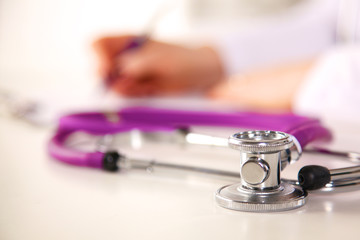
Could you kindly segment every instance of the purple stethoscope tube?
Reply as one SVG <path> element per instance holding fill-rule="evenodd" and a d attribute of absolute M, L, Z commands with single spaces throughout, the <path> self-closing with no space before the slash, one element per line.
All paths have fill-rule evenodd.
<path fill-rule="evenodd" d="M 106 153 L 97 151 L 95 152 L 86 152 L 73 149 L 65 145 L 66 139 L 73 133 L 80 131 L 95 135 L 101 135 L 127 132 L 135 129 L 146 132 L 163 131 L 173 131 L 177 129 L 186 129 L 192 126 L 232 127 L 245 129 L 270 130 L 285 132 L 294 136 L 303 148 L 309 143 L 318 140 L 328 140 L 332 137 L 330 131 L 321 125 L 320 121 L 317 119 L 300 116 L 292 114 L 269 114 L 245 112 L 235 112 L 231 113 L 194 111 L 161 109 L 148 107 L 129 107 L 113 113 L 87 112 L 68 115 L 60 118 L 58 128 L 55 134 L 48 143 L 48 151 L 51 156 L 56 159 L 63 162 L 74 165 L 108 169 L 104 165 L 105 158 L 109 157 Z"/>

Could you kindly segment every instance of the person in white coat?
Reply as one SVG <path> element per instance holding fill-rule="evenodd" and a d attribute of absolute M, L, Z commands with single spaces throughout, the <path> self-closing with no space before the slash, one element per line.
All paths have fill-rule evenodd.
<path fill-rule="evenodd" d="M 252 28 L 243 28 L 217 36 L 215 33 L 209 42 L 213 43 L 195 48 L 151 40 L 135 51 L 124 51 L 120 56 L 116 54 L 136 36 L 112 36 L 99 39 L 93 44 L 100 59 L 100 73 L 104 79 L 115 70 L 120 72 L 111 87 L 116 92 L 124 96 L 144 96 L 184 94 L 191 92 L 200 92 L 213 99 L 217 99 L 247 109 L 262 111 L 290 111 L 310 115 L 318 115 L 333 111 L 351 112 L 360 114 L 360 108 L 355 106 L 360 103 L 359 91 L 360 67 L 360 47 L 355 44 L 345 47 L 338 43 L 344 40 L 356 42 L 360 26 L 358 14 L 360 5 L 357 1 L 347 1 L 345 5 L 341 1 L 334 0 L 330 1 L 309 1 L 297 8 L 289 11 L 278 18 L 271 17 L 252 25 Z"/>

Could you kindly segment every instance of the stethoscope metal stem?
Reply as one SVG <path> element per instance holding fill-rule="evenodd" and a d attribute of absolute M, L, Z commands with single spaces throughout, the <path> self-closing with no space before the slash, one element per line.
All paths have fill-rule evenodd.
<path fill-rule="evenodd" d="M 309 149 L 305 149 L 304 152 L 314 153 L 323 154 L 329 155 L 342 157 L 346 158 L 350 161 L 356 163 L 360 163 L 360 153 L 358 152 L 337 151 L 332 150 L 322 147 L 313 147 Z"/>
<path fill-rule="evenodd" d="M 226 171 L 207 168 L 168 163 L 151 160 L 141 159 L 127 158 L 126 163 L 127 167 L 122 168 L 126 168 L 145 169 L 150 172 L 155 172 L 161 169 L 172 169 L 204 173 L 226 177 L 239 178 L 239 172 Z M 326 191 L 324 192 L 335 191 L 331 188 L 341 188 L 340 192 L 355 185 L 359 185 L 360 173 L 360 166 L 334 169 L 329 169 L 331 177 L 331 181 L 322 189 L 316 191 Z M 181 138 L 176 138 L 179 142 L 191 145 L 199 145 L 211 147 L 217 147 L 224 148 L 228 147 L 227 138 L 218 137 L 186 131 L 178 131 L 177 133 L 181 135 Z M 353 162 L 360 162 L 360 153 L 335 151 L 317 147 L 314 147 L 309 149 L 304 149 L 302 152 L 314 154 L 318 153 L 341 157 Z M 106 135 L 100 142 L 105 149 L 114 139 L 111 135 Z M 145 138 L 154 141 L 160 140 L 150 134 L 142 133 L 147 137 Z M 294 184 L 299 186 L 298 180 L 282 179 L 282 181 Z M 287 158 L 285 157 L 281 161 L 281 165 L 287 165 Z"/>
<path fill-rule="evenodd" d="M 229 178 L 238 179 L 239 177 L 239 172 L 222 170 L 215 169 L 202 167 L 192 166 L 180 164 L 167 163 L 154 160 L 149 160 L 136 158 L 130 158 L 126 157 L 123 162 L 120 163 L 120 168 L 128 170 L 135 169 L 142 169 L 148 171 L 146 172 L 155 173 L 161 170 L 173 170 L 188 171 L 213 175 Z M 331 177 L 332 181 L 323 188 L 315 191 L 318 192 L 334 192 L 347 191 L 354 187 L 359 187 L 360 183 L 360 167 L 357 167 L 358 171 L 352 171 L 351 172 L 352 168 L 346 168 L 331 170 L 330 171 L 332 175 Z M 281 181 L 291 184 L 295 185 L 299 185 L 299 182 L 297 180 L 282 178 Z M 352 174 L 346 180 L 344 180 L 344 174 Z"/>
<path fill-rule="evenodd" d="M 358 179 L 354 179 L 340 180 L 334 181 L 329 183 L 324 187 L 318 190 L 315 191 L 320 192 L 325 192 L 323 193 L 332 192 L 340 193 L 343 192 L 347 192 L 355 190 L 359 190 L 360 184 L 360 178 L 356 178 Z"/>
<path fill-rule="evenodd" d="M 225 177 L 235 178 L 239 178 L 239 172 L 228 171 L 202 167 L 192 166 L 180 164 L 169 163 L 152 160 L 148 160 L 136 158 L 137 159 L 133 158 L 124 157 L 122 162 L 120 162 L 120 168 L 127 169 L 143 169 L 149 172 L 155 172 L 161 169 L 170 169 L 175 170 L 188 171 L 202 173 L 214 175 Z"/>
<path fill-rule="evenodd" d="M 331 181 L 345 180 L 344 179 L 345 176 L 346 178 L 347 179 L 353 179 L 360 178 L 360 166 L 353 166 L 355 167 L 351 167 L 334 169 L 329 170 L 330 172 L 331 177 Z"/>
<path fill-rule="evenodd" d="M 360 166 L 353 166 L 355 167 L 350 167 L 333 169 L 329 169 L 331 177 L 331 181 L 322 189 L 319 191 L 334 191 L 330 188 L 342 188 L 351 186 L 360 185 Z M 185 133 L 184 138 L 187 144 L 208 146 L 213 147 L 228 147 L 227 140 L 226 138 L 214 137 L 208 135 L 196 133 L 189 132 Z M 360 163 L 360 153 L 354 152 L 336 151 L 328 149 L 321 147 L 313 147 L 309 149 L 303 149 L 303 152 L 307 153 L 316 154 L 324 154 L 344 158 L 351 162 Z M 299 185 L 298 181 L 286 179 L 282 180 L 286 182 L 290 182 L 293 184 Z M 287 163 L 286 158 L 281 161 L 282 165 Z"/>

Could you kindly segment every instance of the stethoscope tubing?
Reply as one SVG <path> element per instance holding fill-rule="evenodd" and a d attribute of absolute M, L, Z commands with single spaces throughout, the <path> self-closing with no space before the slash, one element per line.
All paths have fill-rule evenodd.
<path fill-rule="evenodd" d="M 58 130 L 49 142 L 48 147 L 49 154 L 56 159 L 74 165 L 99 168 L 104 168 L 104 160 L 107 156 L 107 153 L 98 151 L 92 152 L 84 152 L 68 147 L 65 143 L 68 137 L 75 132 L 82 131 L 96 135 L 101 135 L 123 133 L 135 130 L 146 132 L 170 132 L 179 129 L 186 129 L 193 126 L 201 126 L 232 127 L 256 129 L 268 129 L 287 132 L 295 137 L 303 148 L 309 143 L 318 140 L 327 140 L 331 139 L 331 134 L 329 130 L 322 126 L 319 120 L 290 114 L 278 114 L 240 113 L 198 112 L 178 110 L 172 110 L 143 107 L 135 107 L 131 108 L 125 108 L 118 112 L 105 113 L 95 112 L 74 114 L 65 116 L 60 119 Z M 341 168 L 328 170 L 331 178 L 329 182 L 323 190 L 328 191 L 334 188 L 357 185 L 360 177 L 360 166 L 355 167 Z M 345 153 L 334 152 L 334 155 L 339 154 L 346 155 Z M 318 150 L 324 152 L 328 151 L 327 154 L 332 154 L 327 150 Z M 202 169 L 205 171 L 215 171 L 210 169 Z M 156 165 L 164 167 L 165 163 Z M 181 168 L 190 168 L 182 165 Z M 180 168 L 180 166 L 174 166 L 173 167 Z M 230 175 L 235 175 L 235 173 L 230 173 Z M 295 182 L 294 180 L 284 180 Z M 157 164 L 153 163 L 153 167 Z"/>
<path fill-rule="evenodd" d="M 201 112 L 161 109 L 145 107 L 132 107 L 125 108 L 118 112 L 104 112 L 106 113 L 93 112 L 81 113 L 68 115 L 60 118 L 59 125 L 57 131 L 48 143 L 48 151 L 51 156 L 61 161 L 75 165 L 102 168 L 102 164 L 105 154 L 100 152 L 84 152 L 73 149 L 66 146 L 65 142 L 68 136 L 75 132 L 82 131 L 96 135 L 112 134 L 126 132 L 136 129 L 144 132 L 165 131 L 173 131 L 177 129 L 185 129 L 191 126 L 208 126 L 264 129 L 268 129 L 286 132 L 293 135 L 298 139 L 301 146 L 304 147 L 311 142 L 320 139 L 330 139 L 331 135 L 330 131 L 322 126 L 317 119 L 303 117 L 291 114 L 263 114 L 246 112 L 236 113 Z"/>

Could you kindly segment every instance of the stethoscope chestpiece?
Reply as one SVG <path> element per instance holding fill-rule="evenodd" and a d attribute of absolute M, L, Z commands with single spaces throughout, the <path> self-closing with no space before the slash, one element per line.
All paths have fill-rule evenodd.
<path fill-rule="evenodd" d="M 273 131 L 247 131 L 234 134 L 229 139 L 229 146 L 240 151 L 240 182 L 232 185 L 228 185 L 221 188 L 216 192 L 216 202 L 222 207 L 234 210 L 253 212 L 268 212 L 289 210 L 303 206 L 305 203 L 307 194 L 302 188 L 288 183 L 282 182 L 280 177 L 284 155 L 289 154 L 291 148 L 298 145 L 296 139 L 292 136 L 283 132 Z"/>

